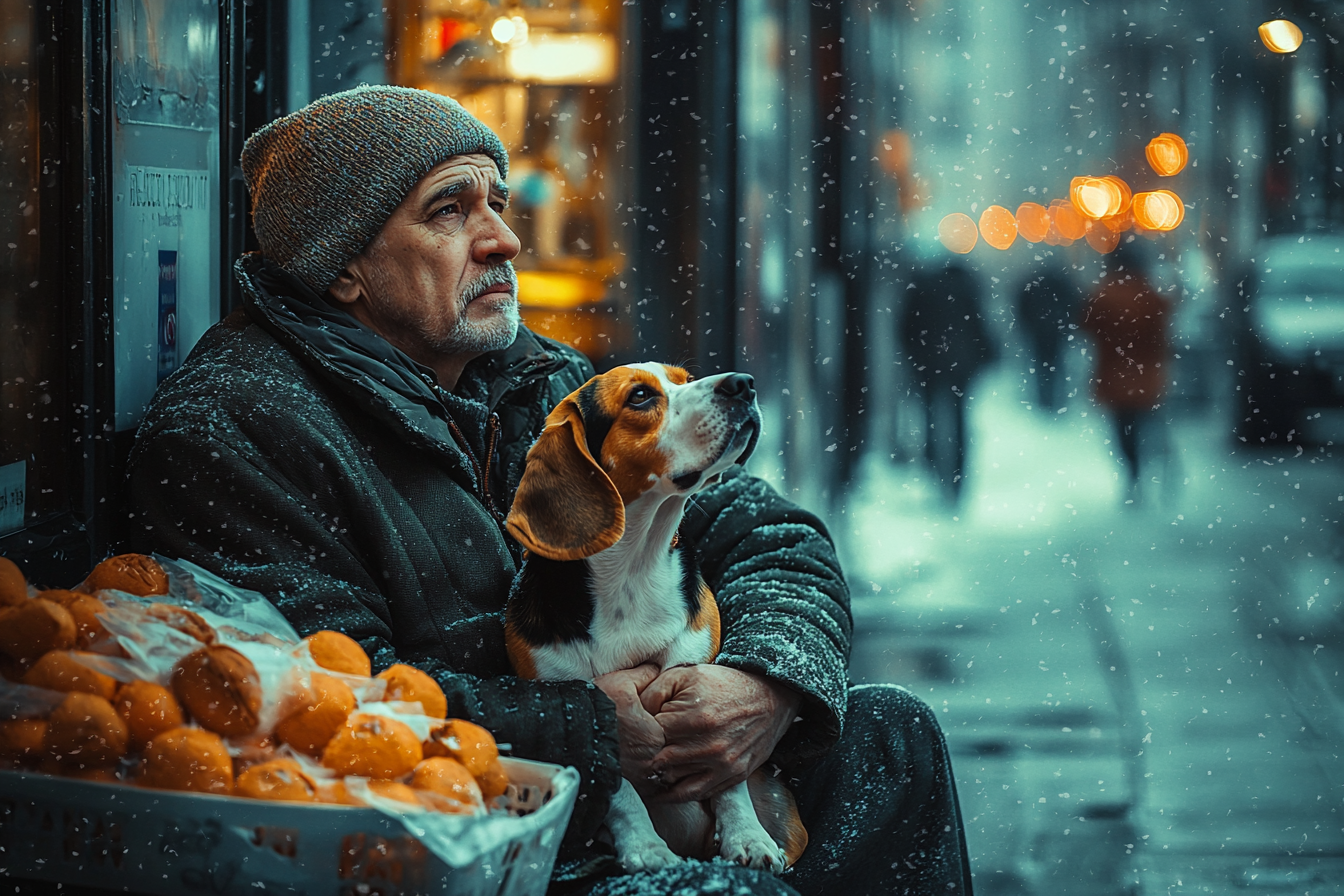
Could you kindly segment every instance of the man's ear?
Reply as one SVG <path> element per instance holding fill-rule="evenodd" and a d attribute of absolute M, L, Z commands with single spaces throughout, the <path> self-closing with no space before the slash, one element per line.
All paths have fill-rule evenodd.
<path fill-rule="evenodd" d="M 336 280 L 329 286 L 327 291 L 334 299 L 342 304 L 350 305 L 357 301 L 362 295 L 360 281 L 348 265 L 337 276 Z"/>
<path fill-rule="evenodd" d="M 525 470 L 506 521 L 506 528 L 527 550 L 554 561 L 582 560 L 614 545 L 624 533 L 624 504 L 615 485 L 592 456 L 586 444 L 584 422 L 573 396 L 567 398 L 548 415 L 546 427 L 527 455 Z"/>

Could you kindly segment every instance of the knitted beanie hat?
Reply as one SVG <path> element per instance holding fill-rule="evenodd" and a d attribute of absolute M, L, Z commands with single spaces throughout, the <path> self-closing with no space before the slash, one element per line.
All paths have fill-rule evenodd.
<path fill-rule="evenodd" d="M 450 98 L 427 91 L 394 86 L 364 86 L 324 97 L 259 129 L 244 144 L 240 160 L 252 200 L 254 230 L 264 255 L 319 293 L 325 292 L 349 261 L 368 245 L 416 183 L 438 165 L 454 155 L 483 152 L 494 160 L 503 178 L 508 174 L 508 154 L 498 136 Z"/>

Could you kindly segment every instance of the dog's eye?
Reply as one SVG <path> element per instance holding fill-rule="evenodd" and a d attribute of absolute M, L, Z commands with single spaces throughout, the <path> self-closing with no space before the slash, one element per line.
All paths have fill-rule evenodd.
<path fill-rule="evenodd" d="M 650 387 L 641 385 L 636 387 L 628 394 L 626 404 L 630 407 L 637 409 L 646 409 L 651 406 L 658 396 L 658 393 Z"/>

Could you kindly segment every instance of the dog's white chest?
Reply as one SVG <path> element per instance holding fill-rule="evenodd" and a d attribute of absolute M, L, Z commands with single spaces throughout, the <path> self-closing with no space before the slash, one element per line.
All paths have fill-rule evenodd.
<path fill-rule="evenodd" d="M 609 672 L 628 669 L 650 661 L 663 668 L 680 664 L 705 662 L 710 656 L 712 634 L 707 630 L 693 630 L 688 627 L 688 609 L 681 595 L 681 569 L 670 554 L 651 568 L 634 577 L 614 563 L 591 563 L 595 604 L 588 639 L 535 647 L 532 652 L 538 678 L 551 680 L 590 679 Z"/>

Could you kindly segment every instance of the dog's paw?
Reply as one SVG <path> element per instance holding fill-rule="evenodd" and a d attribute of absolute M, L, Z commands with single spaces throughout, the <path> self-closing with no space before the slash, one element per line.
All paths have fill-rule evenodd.
<path fill-rule="evenodd" d="M 684 860 L 669 849 L 666 844 L 660 840 L 642 843 L 620 850 L 620 861 L 623 868 L 627 873 L 636 873 L 646 871 L 656 871 L 666 867 L 682 863 Z"/>
<path fill-rule="evenodd" d="M 720 856 L 727 860 L 750 868 L 779 873 L 785 869 L 786 861 L 784 850 L 775 843 L 764 831 L 739 834 L 731 834 L 724 837 L 720 844 Z"/>

